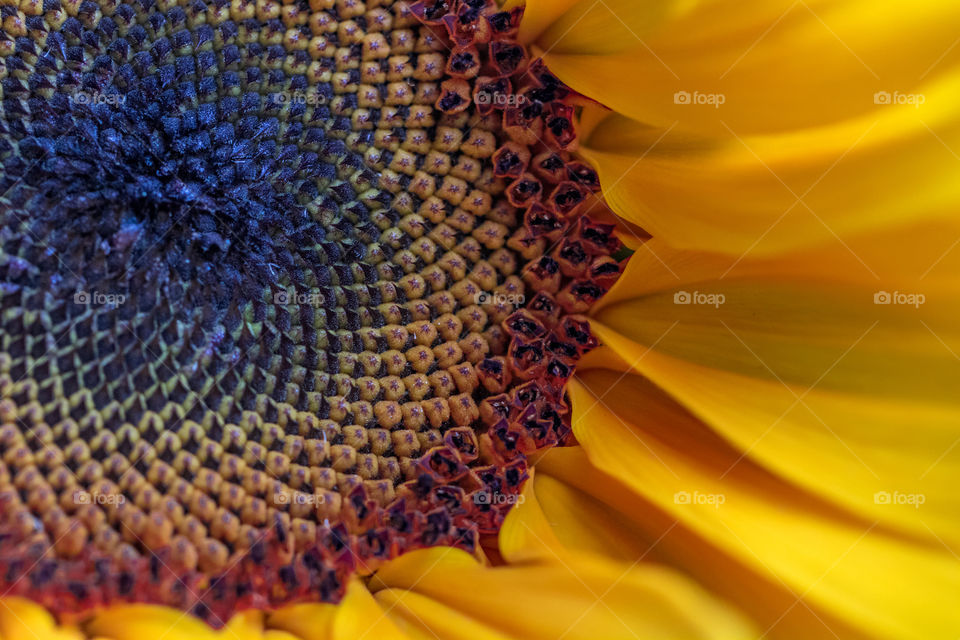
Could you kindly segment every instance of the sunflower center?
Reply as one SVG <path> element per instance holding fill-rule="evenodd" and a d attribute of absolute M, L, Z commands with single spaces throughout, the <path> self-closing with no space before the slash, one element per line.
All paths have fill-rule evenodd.
<path fill-rule="evenodd" d="M 581 215 L 599 187 L 596 174 L 565 151 L 575 140 L 567 89 L 513 40 L 521 14 L 482 0 L 450 2 L 214 0 L 32 0 L 2 11 L 0 160 L 0 586 L 63 612 L 77 612 L 122 599 L 175 605 L 221 625 L 237 608 L 274 606 L 297 599 L 339 601 L 349 576 L 408 550 L 437 544 L 474 548 L 480 534 L 495 533 L 526 478 L 526 454 L 570 438 L 563 388 L 578 357 L 595 344 L 582 314 L 620 274 L 612 228 Z"/>

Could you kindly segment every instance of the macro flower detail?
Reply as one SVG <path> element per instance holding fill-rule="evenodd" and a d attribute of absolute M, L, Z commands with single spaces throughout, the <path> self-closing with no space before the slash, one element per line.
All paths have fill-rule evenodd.
<path fill-rule="evenodd" d="M 960 2 L 943 0 L 0 0 L 0 640 L 956 640 L 960 635 L 960 394 L 960 179 Z"/>
<path fill-rule="evenodd" d="M 584 315 L 617 279 L 624 264 L 614 226 L 587 217 L 601 184 L 595 171 L 575 158 L 573 94 L 516 40 L 522 9 L 502 10 L 489 1 L 407 3 L 349 0 L 298 2 L 115 0 L 31 0 L 3 8 L 0 216 L 0 586 L 6 595 L 24 595 L 60 614 L 77 614 L 127 600 L 169 605 L 220 627 L 238 610 L 272 608 L 295 601 L 338 602 L 353 574 L 368 575 L 385 561 L 420 547 L 451 546 L 475 552 L 480 535 L 495 534 L 528 478 L 527 454 L 573 441 L 565 386 L 579 358 L 597 344 Z"/>

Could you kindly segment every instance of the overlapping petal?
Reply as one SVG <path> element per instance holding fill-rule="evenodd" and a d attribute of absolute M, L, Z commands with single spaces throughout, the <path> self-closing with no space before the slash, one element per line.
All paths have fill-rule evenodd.
<path fill-rule="evenodd" d="M 548 3 L 532 0 L 524 36 L 539 46 L 552 70 L 569 85 L 613 110 L 603 118 L 588 109 L 582 153 L 598 167 L 606 199 L 617 212 L 655 237 L 640 247 L 619 284 L 594 312 L 594 328 L 605 345 L 585 361 L 571 390 L 575 429 L 590 465 L 608 472 L 569 472 L 565 483 L 542 472 L 535 481 L 537 501 L 523 509 L 524 529 L 509 523 L 500 540 L 513 554 L 548 556 L 567 546 L 624 559 L 648 554 L 643 544 L 661 525 L 668 561 L 685 567 L 764 621 L 774 637 L 803 637 L 829 630 L 840 637 L 952 637 L 960 625 L 945 594 L 960 594 L 960 564 L 952 550 L 960 538 L 955 491 L 960 339 L 956 323 L 960 259 L 953 253 L 960 234 L 954 220 L 960 195 L 954 176 L 960 159 L 956 30 L 960 8 L 940 2 L 920 2 L 908 13 L 892 2 L 619 2 Z M 690 552 L 736 574 L 739 580 L 722 581 L 690 564 Z M 556 451 L 540 462 L 539 471 L 573 454 Z M 582 527 L 591 518 L 605 526 Z"/>
<path fill-rule="evenodd" d="M 586 361 L 571 389 L 575 432 L 591 460 L 712 543 L 759 572 L 771 574 L 817 606 L 879 637 L 946 637 L 960 626 L 944 594 L 960 593 L 960 563 L 952 551 L 960 537 L 956 515 L 960 506 L 954 487 L 960 471 L 956 426 L 960 421 L 956 381 L 960 378 L 960 336 L 955 322 L 960 268 L 944 227 L 923 227 L 858 238 L 845 246 L 798 252 L 766 260 L 675 250 L 654 239 L 635 254 L 623 278 L 594 313 L 594 328 L 605 344 Z M 687 495 L 724 496 L 723 505 L 682 503 Z"/>
<path fill-rule="evenodd" d="M 832 261 L 827 254 L 801 253 L 763 263 L 747 260 L 725 266 L 723 258 L 670 250 L 655 240 L 635 255 L 624 277 L 595 313 L 595 329 L 609 348 L 604 367 L 646 375 L 735 446 L 791 479 L 870 519 L 888 522 L 916 535 L 931 537 L 930 527 L 952 541 L 960 540 L 957 518 L 960 500 L 953 488 L 960 471 L 956 426 L 960 421 L 957 381 L 960 377 L 960 330 L 954 320 L 960 303 L 959 256 L 951 251 L 938 262 L 937 251 L 920 250 L 915 269 L 926 263 L 927 274 L 906 275 L 914 238 L 901 232 L 865 242 L 839 249 Z M 877 504 L 874 493 L 924 494 L 925 504 Z M 878 261 L 897 241 L 899 257 Z M 803 266 L 815 264 L 822 275 L 803 275 Z M 886 276 L 877 281 L 870 272 L 870 263 Z M 886 275 L 893 264 L 903 276 Z"/>
<path fill-rule="evenodd" d="M 587 132 L 582 151 L 599 169 L 605 196 L 618 213 L 674 246 L 741 254 L 765 255 L 923 219 L 940 220 L 952 218 L 960 202 L 960 184 L 952 178 L 960 165 L 960 67 L 960 47 L 955 47 L 960 6 L 935 0 L 920 1 L 905 12 L 900 2 L 816 2 L 790 1 L 734 3 L 711 1 L 637 3 L 615 0 L 555 5 L 535 0 L 527 8 L 532 16 L 526 36 L 538 43 L 551 70 L 578 91 L 612 109 L 611 115 Z"/>
<path fill-rule="evenodd" d="M 860 233 L 920 220 L 952 219 L 960 202 L 960 185 L 952 178 L 960 168 L 960 116 L 954 106 L 960 96 L 960 75 L 928 94 L 938 102 L 916 107 L 888 106 L 878 113 L 820 128 L 766 136 L 748 136 L 733 128 L 711 137 L 681 132 L 678 127 L 663 129 L 640 124 L 615 114 L 602 121 L 585 141 L 583 153 L 598 168 L 608 203 L 621 215 L 674 246 L 737 254 L 766 255 L 794 248 L 846 240 Z"/>
<path fill-rule="evenodd" d="M 391 640 L 402 640 L 408 636 L 400 631 L 394 622 L 377 604 L 364 584 L 355 579 L 350 585 L 343 601 L 336 605 L 309 603 L 287 607 L 269 616 L 268 623 L 270 627 L 284 630 L 303 640 L 347 640 L 365 638 Z"/>
<path fill-rule="evenodd" d="M 917 94 L 955 72 L 960 53 L 955 45 L 960 6 L 940 0 L 920 0 L 907 7 L 897 0 L 753 0 L 735 3 L 724 0 L 659 0 L 644 3 L 631 0 L 528 1 L 522 37 L 543 51 L 546 63 L 566 83 L 617 112 L 654 127 L 665 128 L 676 122 L 681 131 L 722 134 L 727 125 L 743 136 L 807 129 L 862 116 L 879 109 L 873 98 L 877 91 Z M 725 95 L 722 109 L 702 108 L 673 99 L 677 91 Z"/>
<path fill-rule="evenodd" d="M 849 640 L 868 637 L 823 609 L 815 609 L 796 592 L 765 569 L 757 570 L 746 563 L 735 553 L 729 553 L 644 496 L 592 464 L 581 446 L 550 451 L 538 463 L 527 500 L 512 512 L 500 533 L 500 545 L 507 557 L 537 558 L 546 562 L 555 561 L 569 552 L 590 553 L 628 564 L 640 562 L 668 565 L 695 577 L 699 584 L 748 614 L 757 626 L 756 637 L 803 640 L 836 635 Z"/>
<path fill-rule="evenodd" d="M 385 608 L 396 607 L 412 629 L 429 638 L 429 629 L 444 625 L 445 638 L 625 638 L 749 638 L 756 634 L 741 616 L 678 573 L 660 566 L 624 565 L 586 556 L 568 556 L 562 561 L 491 568 L 466 564 L 461 551 L 437 549 L 407 555 L 376 575 L 373 585 L 386 587 L 374 595 Z M 465 626 L 449 624 L 448 611 L 459 613 L 452 621 L 467 621 Z"/>
<path fill-rule="evenodd" d="M 53 616 L 42 607 L 30 601 L 20 598 L 7 598 L 0 601 L 0 639 L 7 640 L 71 640 L 81 640 L 86 637 L 75 627 L 70 625 L 64 626 L 58 625 Z"/>
<path fill-rule="evenodd" d="M 437 548 L 406 554 L 382 567 L 366 586 L 355 579 L 341 604 L 295 604 L 272 613 L 249 611 L 236 615 L 222 630 L 214 630 L 196 618 L 170 608 L 139 605 L 120 605 L 101 612 L 77 626 L 59 626 L 43 607 L 17 598 L 0 601 L 0 638 L 7 640 L 33 639 L 80 640 L 93 637 L 115 640 L 141 640 L 145 638 L 271 640 L 401 640 L 413 638 L 474 639 L 633 638 L 740 640 L 756 635 L 747 620 L 686 577 L 666 567 L 631 566 L 586 555 L 570 554 L 561 562 L 527 562 L 493 568 L 454 548 Z"/>

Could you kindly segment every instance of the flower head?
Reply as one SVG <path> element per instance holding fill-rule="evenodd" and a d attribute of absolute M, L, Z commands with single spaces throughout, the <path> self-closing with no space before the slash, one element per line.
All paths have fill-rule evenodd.
<path fill-rule="evenodd" d="M 596 173 L 566 152 L 576 142 L 568 90 L 515 40 L 521 11 L 500 11 L 493 2 L 367 3 L 356 1 L 288 5 L 218 2 L 45 5 L 23 20 L 26 31 L 5 63 L 14 72 L 4 83 L 6 123 L 3 220 L 8 251 L 3 294 L 7 338 L 3 352 L 0 585 L 9 593 L 29 596 L 59 612 L 77 612 L 127 599 L 171 605 L 222 626 L 237 610 L 275 606 L 297 600 L 339 602 L 350 578 L 412 549 L 444 545 L 475 551 L 479 534 L 495 534 L 528 477 L 526 455 L 570 439 L 569 408 L 562 395 L 577 359 L 596 344 L 582 315 L 620 275 L 614 229 L 582 214 L 600 185 Z"/>
<path fill-rule="evenodd" d="M 957 407 L 958 183 L 958 8 L 954 3 L 839 0 L 640 2 L 633 0 L 133 0 L 11 0 L 0 12 L 0 636 L 362 638 L 953 638 L 958 632 Z"/>

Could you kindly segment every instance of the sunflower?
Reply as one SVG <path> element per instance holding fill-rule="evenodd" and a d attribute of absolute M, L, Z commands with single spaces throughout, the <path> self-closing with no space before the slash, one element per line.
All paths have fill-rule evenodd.
<path fill-rule="evenodd" d="M 960 99 L 960 5 L 843 0 L 652 2 L 609 0 L 448 1 L 19 0 L 0 6 L 3 116 L 0 125 L 0 638 L 787 638 L 955 638 L 960 632 L 958 353 Z"/>

